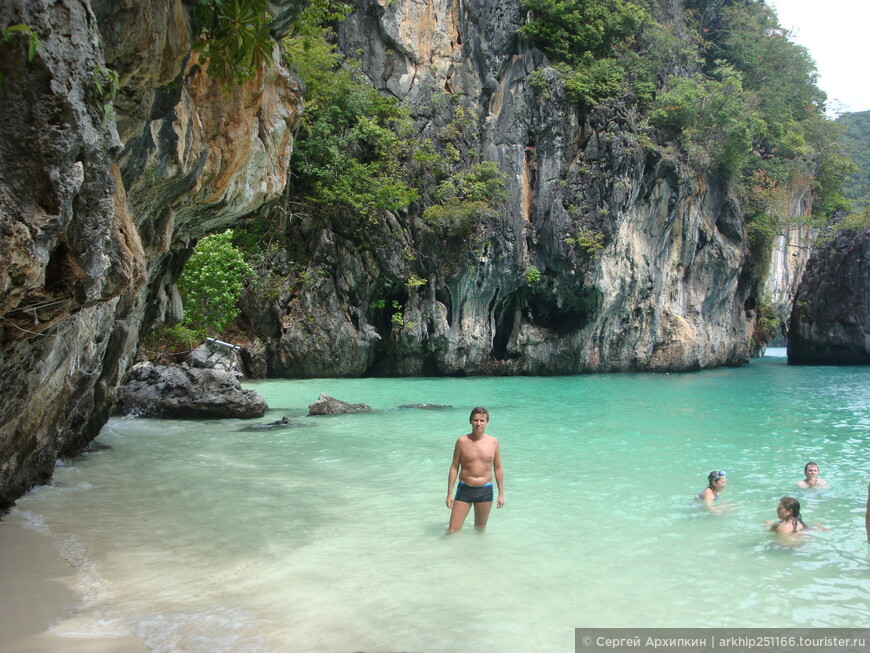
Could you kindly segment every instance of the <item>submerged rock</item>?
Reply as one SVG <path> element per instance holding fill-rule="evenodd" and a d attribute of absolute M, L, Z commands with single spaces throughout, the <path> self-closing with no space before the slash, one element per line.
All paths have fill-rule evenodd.
<path fill-rule="evenodd" d="M 279 420 L 267 423 L 260 423 L 246 426 L 239 430 L 248 431 L 255 431 L 290 428 L 296 428 L 306 426 L 312 426 L 314 425 L 308 422 L 294 421 L 286 415 Z"/>
<path fill-rule="evenodd" d="M 182 419 L 241 418 L 263 417 L 268 407 L 264 399 L 254 391 L 243 389 L 233 374 L 217 369 L 193 369 L 182 366 L 165 366 L 142 362 L 133 367 L 130 378 L 119 390 L 115 414 L 132 414 L 144 417 L 161 417 Z"/>
<path fill-rule="evenodd" d="M 364 412 L 369 412 L 372 410 L 370 406 L 362 403 L 351 404 L 334 398 L 321 393 L 317 400 L 309 405 L 309 416 L 329 415 L 338 414 Z"/>

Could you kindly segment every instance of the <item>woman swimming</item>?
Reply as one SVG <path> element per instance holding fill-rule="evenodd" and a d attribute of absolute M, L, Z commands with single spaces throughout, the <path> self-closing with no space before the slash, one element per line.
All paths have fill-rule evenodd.
<path fill-rule="evenodd" d="M 720 513 L 722 511 L 712 505 L 718 499 L 719 495 L 726 486 L 726 472 L 722 470 L 714 470 L 708 474 L 708 487 L 703 490 L 697 498 L 705 502 L 707 508 L 716 513 Z"/>
<path fill-rule="evenodd" d="M 779 521 L 773 523 L 770 529 L 771 531 L 784 534 L 794 534 L 810 528 L 802 521 L 800 511 L 801 507 L 799 501 L 792 497 L 785 496 L 781 498 L 776 510 Z"/>

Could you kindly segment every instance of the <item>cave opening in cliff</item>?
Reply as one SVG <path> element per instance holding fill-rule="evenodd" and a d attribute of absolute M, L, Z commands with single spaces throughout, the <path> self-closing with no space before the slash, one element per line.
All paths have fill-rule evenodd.
<path fill-rule="evenodd" d="M 519 357 L 517 353 L 508 351 L 508 344 L 513 333 L 519 312 L 519 297 L 512 294 L 498 305 L 494 298 L 491 310 L 494 321 L 494 332 L 492 348 L 490 354 L 494 359 L 499 361 Z"/>
<path fill-rule="evenodd" d="M 45 269 L 44 291 L 50 296 L 64 296 L 71 293 L 76 281 L 85 278 L 86 274 L 74 261 L 69 248 L 65 243 L 60 243 L 52 252 Z"/>
<path fill-rule="evenodd" d="M 594 320 L 601 302 L 600 293 L 593 288 L 583 288 L 577 293 L 561 298 L 561 303 L 554 295 L 540 293 L 535 295 L 525 302 L 523 311 L 533 325 L 552 330 L 559 336 L 564 336 L 579 330 Z"/>

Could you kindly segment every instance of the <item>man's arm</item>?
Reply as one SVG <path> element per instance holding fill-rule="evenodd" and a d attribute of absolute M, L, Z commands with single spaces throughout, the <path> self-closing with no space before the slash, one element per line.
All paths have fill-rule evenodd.
<path fill-rule="evenodd" d="M 500 453 L 500 446 L 497 440 L 496 441 L 495 453 L 493 461 L 493 466 L 495 478 L 498 488 L 497 508 L 501 508 L 504 504 L 504 489 L 503 470 Z"/>
<path fill-rule="evenodd" d="M 446 501 L 446 506 L 451 510 L 453 506 L 453 487 L 457 478 L 460 466 L 460 444 L 458 438 L 455 445 L 453 457 L 449 471 L 448 478 L 448 487 Z"/>

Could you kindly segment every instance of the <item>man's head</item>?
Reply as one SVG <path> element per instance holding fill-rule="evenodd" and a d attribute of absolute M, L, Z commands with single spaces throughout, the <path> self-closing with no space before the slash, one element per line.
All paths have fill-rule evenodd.
<path fill-rule="evenodd" d="M 489 414 L 487 409 L 479 406 L 472 409 L 470 416 L 470 421 L 474 419 L 475 415 L 480 415 L 484 416 L 487 422 L 489 421 Z"/>
<path fill-rule="evenodd" d="M 818 477 L 819 472 L 817 464 L 811 461 L 806 464 L 804 469 L 805 475 L 808 479 L 815 477 Z"/>

